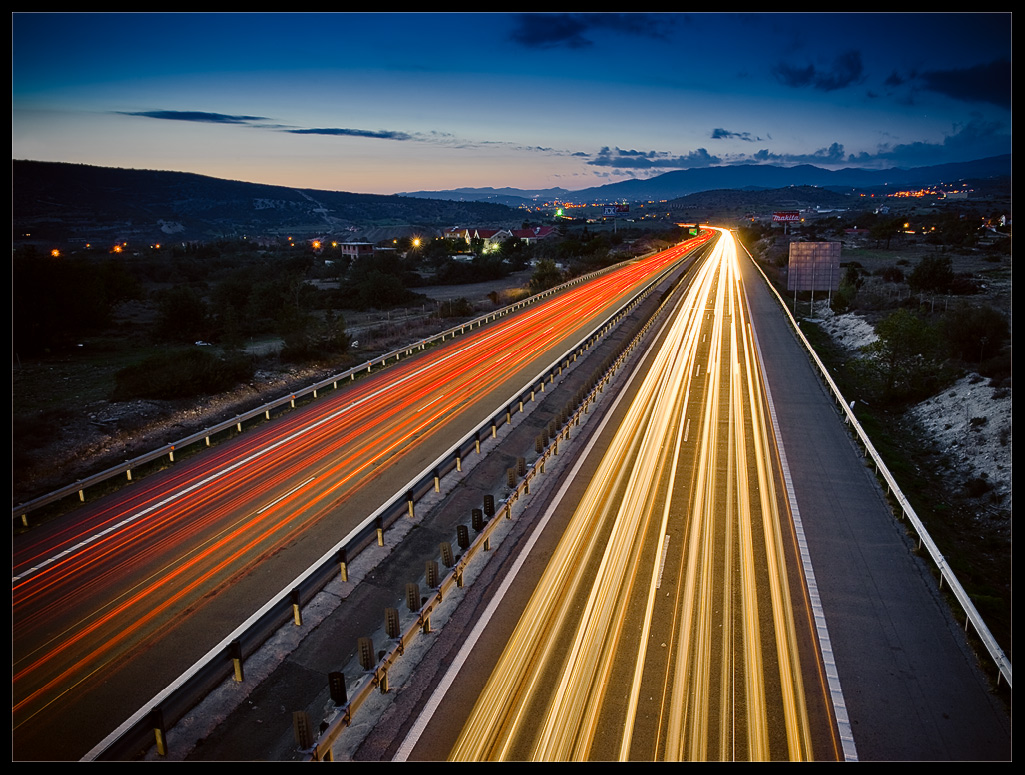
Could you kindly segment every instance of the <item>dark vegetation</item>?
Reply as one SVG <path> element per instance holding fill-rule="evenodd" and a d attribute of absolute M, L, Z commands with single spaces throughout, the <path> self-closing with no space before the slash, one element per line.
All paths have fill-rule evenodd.
<path fill-rule="evenodd" d="M 755 226 L 741 229 L 741 238 L 786 300 L 796 305 L 803 329 L 845 396 L 858 398 L 855 414 L 1007 654 L 1011 655 L 1010 512 L 993 491 L 993 484 L 985 474 L 964 476 L 948 468 L 949 450 L 939 449 L 905 420 L 907 409 L 943 391 L 966 375 L 974 383 L 990 385 L 993 398 L 1009 398 L 1011 386 L 1011 335 L 1010 228 L 1001 225 L 1000 213 L 953 206 L 941 211 L 908 209 L 895 217 L 866 212 L 855 218 L 814 222 L 785 237 L 778 231 Z M 786 288 L 785 270 L 790 240 L 843 240 L 840 288 L 830 296 L 834 313 L 855 312 L 873 324 L 878 340 L 854 355 L 837 347 L 809 313 L 809 294 L 803 291 L 795 302 Z M 972 417 L 968 433 L 978 433 L 987 426 L 987 417 Z M 853 240 L 846 230 L 856 225 L 868 234 Z M 999 431 L 1000 445 L 1009 445 L 1010 426 Z M 1010 470 L 1010 452 L 1004 464 Z M 815 301 L 826 301 L 820 292 Z"/>
<path fill-rule="evenodd" d="M 867 348 L 856 362 L 847 364 L 857 393 L 876 405 L 899 409 L 928 397 L 970 369 L 990 379 L 995 386 L 1010 384 L 1010 227 L 999 226 L 1000 214 L 956 209 L 917 216 L 917 224 L 907 212 L 894 217 L 867 212 L 853 218 L 811 223 L 786 238 L 760 227 L 741 228 L 741 238 L 759 257 L 783 293 L 790 241 L 848 241 L 847 228 L 868 230 L 867 246 L 861 248 L 843 247 L 839 289 L 830 295 L 834 313 L 858 312 L 874 323 L 879 340 Z M 996 295 L 988 291 L 1005 279 L 1005 291 Z"/>
<path fill-rule="evenodd" d="M 528 291 L 535 294 L 577 275 L 613 264 L 636 252 L 664 247 L 684 237 L 673 227 L 662 234 L 593 232 L 584 227 L 547 243 L 528 245 L 511 238 L 496 248 L 436 238 L 417 243 L 409 239 L 391 240 L 371 257 L 349 260 L 335 247 L 285 247 L 257 249 L 247 240 L 225 240 L 112 254 L 107 250 L 82 250 L 66 255 L 43 254 L 31 246 L 18 247 L 13 254 L 13 353 L 17 361 L 73 352 L 86 341 L 115 337 L 119 351 L 136 350 L 137 359 L 120 369 L 110 400 L 186 398 L 223 391 L 252 378 L 258 358 L 247 352 L 247 343 L 271 339 L 281 344 L 272 355 L 286 364 L 332 361 L 344 367 L 351 346 L 346 315 L 423 306 L 428 298 L 418 291 L 429 285 L 454 285 L 499 281 L 534 264 Z M 435 316 L 470 318 L 477 312 L 467 301 L 436 304 Z M 127 307 L 137 311 L 130 323 L 117 318 Z"/>
<path fill-rule="evenodd" d="M 149 399 L 186 401 L 259 383 L 265 373 L 316 364 L 339 372 L 355 360 L 348 320 L 430 307 L 440 330 L 450 318 L 467 319 L 484 311 L 465 298 L 433 304 L 424 295 L 429 287 L 501 281 L 529 267 L 530 279 L 522 294 L 534 293 L 630 257 L 670 246 L 688 235 L 668 222 L 607 227 L 578 223 L 561 225 L 559 237 L 530 246 L 511 240 L 496 250 L 442 240 L 387 239 L 373 259 L 349 262 L 332 249 L 282 243 L 265 248 L 243 238 L 215 239 L 115 253 L 85 248 L 56 257 L 28 246 L 15 249 L 12 267 L 15 481 L 39 462 L 31 459 L 33 441 L 58 436 L 73 427 L 105 421 L 82 416 L 96 406 Z M 846 395 L 859 396 L 858 415 L 936 540 L 942 541 L 963 582 L 997 628 L 1009 633 L 1009 549 L 1001 537 L 975 535 L 968 514 L 972 498 L 986 498 L 992 485 L 979 476 L 953 495 L 951 484 L 922 470 L 917 440 L 897 432 L 905 409 L 970 371 L 1007 393 L 1011 386 L 1010 297 L 1010 230 L 998 224 L 1001 213 L 962 206 L 915 208 L 893 215 L 851 210 L 805 222 L 795 233 L 743 220 L 734 201 L 725 222 L 708 212 L 711 223 L 740 222 L 740 238 L 786 297 L 784 270 L 791 239 L 844 241 L 842 282 L 830 298 L 835 312 L 856 311 L 875 325 L 880 341 L 854 359 L 836 350 L 810 320 L 804 327 Z M 495 290 L 490 297 L 494 307 L 509 303 L 508 296 Z M 845 230 L 857 227 L 863 236 L 851 239 Z M 133 431 L 129 420 L 118 420 L 119 429 Z"/>

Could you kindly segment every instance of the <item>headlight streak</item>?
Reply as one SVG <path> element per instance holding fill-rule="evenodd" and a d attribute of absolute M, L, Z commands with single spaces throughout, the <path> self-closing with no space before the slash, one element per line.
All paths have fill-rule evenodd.
<path fill-rule="evenodd" d="M 504 379 L 503 365 L 545 352 L 566 332 L 589 325 L 639 283 L 679 260 L 684 249 L 675 248 L 617 270 L 437 349 L 427 357 L 405 360 L 316 404 L 320 417 L 310 423 L 304 410 L 241 436 L 237 444 L 216 447 L 198 459 L 169 470 L 165 476 L 147 478 L 95 506 L 91 534 L 57 533 L 65 545 L 55 550 L 53 542 L 36 549 L 32 533 L 19 542 L 12 581 L 15 643 L 13 705 L 15 729 L 105 668 L 118 653 L 141 645 L 182 610 L 191 610 L 238 575 L 258 556 L 267 556 L 293 540 L 306 525 L 326 515 L 358 488 L 381 474 L 389 458 L 407 454 L 411 442 L 430 433 Z M 302 476 L 306 486 L 291 484 Z"/>
<path fill-rule="evenodd" d="M 602 737 L 602 751 L 618 750 L 618 758 L 804 760 L 813 756 L 795 632 L 761 385 L 732 235 L 725 231 L 692 283 L 638 392 L 577 508 L 532 597 L 450 755 L 451 760 L 517 759 L 586 760 Z M 668 553 L 682 573 L 671 615 L 671 658 L 662 679 L 650 672 L 648 646 L 657 615 L 667 604 L 655 595 L 662 582 L 671 523 L 680 518 L 681 498 L 687 499 L 681 554 Z M 636 738 L 641 696 L 652 695 L 655 680 L 662 682 L 663 710 L 655 715 L 656 740 Z M 690 481 L 677 481 L 682 452 L 691 433 L 690 398 L 692 387 L 704 394 L 699 411 Z M 614 675 L 631 664 L 624 711 L 606 711 Z M 624 632 L 624 622 L 639 596 L 645 601 L 639 634 Z M 645 536 L 656 542 L 650 568 L 636 565 Z M 707 336 L 708 355 L 703 370 L 696 354 Z M 762 637 L 767 615 L 770 620 L 770 641 Z M 654 744 L 661 754 L 644 754 Z"/>

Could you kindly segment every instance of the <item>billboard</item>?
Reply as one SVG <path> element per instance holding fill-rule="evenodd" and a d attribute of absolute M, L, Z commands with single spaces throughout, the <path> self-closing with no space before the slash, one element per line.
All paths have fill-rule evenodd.
<path fill-rule="evenodd" d="M 773 222 L 781 222 L 785 223 L 794 222 L 800 222 L 800 215 L 799 211 L 779 211 L 773 213 Z"/>
<path fill-rule="evenodd" d="M 840 254 L 841 242 L 794 242 L 790 244 L 788 279 L 787 290 L 795 291 L 837 290 L 841 279 L 840 262 Z"/>
<path fill-rule="evenodd" d="M 621 204 L 609 205 L 604 206 L 604 216 L 614 216 L 621 213 L 629 213 L 629 205 Z"/>

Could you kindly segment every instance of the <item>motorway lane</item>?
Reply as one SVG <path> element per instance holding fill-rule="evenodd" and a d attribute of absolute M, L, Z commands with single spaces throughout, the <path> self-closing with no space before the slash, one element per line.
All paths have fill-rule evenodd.
<path fill-rule="evenodd" d="M 122 719 L 89 711 L 113 702 L 144 702 L 176 675 L 323 552 L 325 544 L 306 537 L 321 523 L 331 523 L 332 544 L 387 498 L 496 407 L 478 405 L 484 395 L 508 396 L 550 361 L 549 351 L 575 339 L 651 274 L 676 262 L 691 245 L 684 245 L 617 270 L 417 358 L 408 359 L 300 410 L 81 510 L 73 521 L 30 532 L 15 545 L 13 576 L 15 758 L 75 758 Z M 157 664 L 124 669 L 125 660 L 160 643 L 168 657 Z M 306 545 L 283 574 L 271 576 L 265 570 L 284 548 Z M 72 734 L 52 733 L 68 717 L 75 719 Z M 178 648 L 167 643 L 169 636 L 182 640 Z M 199 634 L 187 628 L 201 621 Z"/>
<path fill-rule="evenodd" d="M 577 508 L 534 593 L 448 757 L 455 760 L 835 759 L 839 755 L 792 533 L 784 502 L 776 496 L 773 447 L 762 403 L 760 373 L 747 323 L 732 237 L 727 234 L 694 283 Z"/>
<path fill-rule="evenodd" d="M 750 291 L 749 299 L 789 468 L 809 556 L 814 566 L 816 590 L 828 628 L 838 688 L 842 688 L 844 710 L 852 734 L 851 749 L 859 761 L 1008 761 L 1012 755 L 1010 714 L 978 663 L 990 664 L 967 643 L 964 619 L 953 615 L 937 584 L 931 561 L 920 556 L 907 524 L 896 516 L 859 444 L 854 443 L 833 399 L 803 347 L 796 342 L 792 324 L 749 256 L 741 265 Z"/>
<path fill-rule="evenodd" d="M 797 625 L 797 638 L 814 644 L 817 633 L 830 644 L 826 664 L 816 666 L 829 676 L 806 676 L 805 685 L 831 686 L 832 697 L 806 691 L 809 716 L 825 718 L 835 709 L 844 722 L 838 729 L 813 735 L 811 752 L 817 759 L 843 756 L 846 760 L 927 761 L 1009 760 L 1012 755 L 1010 713 L 988 684 L 966 642 L 963 621 L 956 621 L 936 588 L 936 580 L 888 506 L 861 449 L 854 444 L 806 353 L 796 342 L 785 314 L 748 256 L 740 261 L 747 299 L 767 376 L 782 450 L 786 450 L 793 488 L 791 503 L 808 557 L 802 566 L 787 551 L 791 580 L 807 568 L 812 592 L 821 616 L 813 633 L 809 623 Z M 559 540 L 598 467 L 599 454 L 580 454 L 558 493 L 552 493 L 539 508 L 536 551 L 508 563 L 510 574 L 476 583 L 473 597 L 439 636 L 440 659 L 418 669 L 415 701 L 396 698 L 405 715 L 392 719 L 366 748 L 402 761 L 447 759 L 519 617 L 544 569 L 543 558 L 555 554 Z M 589 443 L 600 449 L 609 445 L 640 379 L 641 369 L 630 380 Z M 783 520 L 783 543 L 797 544 L 797 527 Z M 415 717 L 425 707 L 436 711 Z M 797 651 L 808 654 L 807 643 Z"/>

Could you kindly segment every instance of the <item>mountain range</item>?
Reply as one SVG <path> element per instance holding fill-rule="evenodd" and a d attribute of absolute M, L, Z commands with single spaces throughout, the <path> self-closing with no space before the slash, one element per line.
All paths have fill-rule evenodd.
<path fill-rule="evenodd" d="M 574 191 L 559 188 L 528 190 L 505 188 L 463 188 L 444 191 L 401 192 L 400 196 L 468 201 L 494 201 L 516 206 L 524 202 L 550 201 L 595 202 L 637 202 L 670 200 L 705 191 L 725 189 L 744 190 L 761 190 L 800 186 L 815 186 L 841 192 L 876 188 L 938 185 L 968 179 L 984 179 L 1011 175 L 1011 154 L 967 162 L 902 169 L 869 170 L 854 168 L 831 170 L 807 164 L 790 167 L 748 164 L 672 171 L 646 179 L 635 179 Z"/>
<path fill-rule="evenodd" d="M 832 192 L 949 184 L 968 179 L 1010 178 L 1012 157 L 1006 155 L 958 164 L 877 171 L 850 169 L 833 171 L 811 165 L 792 167 L 749 165 L 673 171 L 647 179 L 636 179 L 578 191 L 477 188 L 411 192 L 389 196 L 293 188 L 219 179 L 191 173 L 110 168 L 68 163 L 19 160 L 12 161 L 12 220 L 14 243 L 98 244 L 203 241 L 225 238 L 281 239 L 286 237 L 373 241 L 413 233 L 431 234 L 452 226 L 517 227 L 539 216 L 520 208 L 536 206 L 540 201 L 585 202 L 637 202 L 679 200 L 703 192 L 724 191 L 747 192 L 751 199 L 766 200 L 753 194 L 792 187 L 814 187 Z M 782 191 L 777 199 L 792 198 Z"/>

